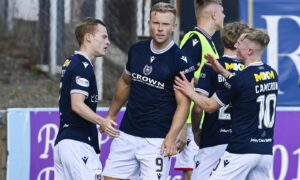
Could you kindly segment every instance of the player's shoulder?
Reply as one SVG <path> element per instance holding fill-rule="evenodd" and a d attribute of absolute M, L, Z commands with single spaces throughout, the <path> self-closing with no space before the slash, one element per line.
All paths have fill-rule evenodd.
<path fill-rule="evenodd" d="M 264 70 L 265 68 L 264 72 L 268 74 L 268 76 L 272 77 L 276 79 L 278 79 L 278 75 L 276 71 L 277 70 L 275 70 L 269 65 L 264 63 L 263 66 L 264 64 Z"/>
<path fill-rule="evenodd" d="M 261 62 L 258 62 L 253 65 L 250 65 L 251 68 L 249 68 L 250 71 L 250 69 L 254 71 L 255 73 L 262 72 L 271 71 L 276 74 L 277 74 L 275 70 L 269 65 L 265 63 Z"/>
<path fill-rule="evenodd" d="M 231 63 L 232 62 L 231 58 L 230 58 L 226 56 L 223 56 L 219 58 L 218 61 L 220 64 L 224 66 L 225 63 Z"/>
<path fill-rule="evenodd" d="M 238 63 L 242 63 L 238 58 L 236 55 L 226 55 L 224 54 L 223 56 L 218 59 L 222 59 L 223 61 L 232 62 Z"/>
<path fill-rule="evenodd" d="M 189 41 L 190 40 L 199 40 L 199 35 L 197 31 L 191 31 L 186 34 L 186 35 Z"/>
<path fill-rule="evenodd" d="M 77 54 L 75 54 L 73 55 L 66 60 L 64 64 L 68 63 L 69 60 L 69 62 L 68 69 L 74 71 L 74 70 L 78 70 L 91 71 L 89 70 L 93 69 L 91 62 L 85 57 L 83 55 Z"/>
<path fill-rule="evenodd" d="M 238 58 L 231 56 L 233 57 L 229 56 L 223 55 L 225 56 L 223 56 L 219 58 L 219 62 L 241 62 L 236 59 Z"/>
<path fill-rule="evenodd" d="M 188 40 L 194 42 L 195 45 L 198 40 L 199 42 L 200 44 L 202 39 L 207 39 L 205 40 L 211 41 L 211 39 L 210 35 L 209 35 L 204 31 L 199 30 L 201 29 L 196 28 L 188 32 L 184 35 L 184 38 L 188 38 Z"/>
<path fill-rule="evenodd" d="M 135 43 L 130 47 L 129 51 L 129 55 L 136 54 L 136 53 L 140 54 L 144 55 L 142 54 L 147 54 L 150 50 L 151 49 L 150 46 L 151 40 L 143 40 L 139 41 Z"/>
<path fill-rule="evenodd" d="M 245 67 L 241 61 L 239 61 L 236 57 L 224 56 L 223 56 L 218 59 L 218 60 L 221 65 L 227 69 L 225 70 L 234 71 L 240 71 L 244 70 Z"/>
<path fill-rule="evenodd" d="M 186 53 L 175 44 L 174 44 L 172 48 L 171 48 L 175 53 L 175 57 L 176 61 L 183 61 L 187 63 L 192 63 L 192 62 Z"/>
<path fill-rule="evenodd" d="M 67 58 L 66 59 L 64 62 L 62 67 L 67 69 L 71 69 L 77 66 L 77 65 L 81 60 L 81 58 L 75 54 L 71 55 L 73 56 L 70 56 Z"/>
<path fill-rule="evenodd" d="M 182 55 L 183 53 L 183 52 L 175 42 L 170 49 L 173 53 L 174 51 L 176 55 Z"/>
<path fill-rule="evenodd" d="M 70 56 L 66 58 L 62 66 L 62 68 L 66 68 L 70 67 L 71 63 L 71 62 L 75 61 L 71 58 L 74 56 Z"/>
<path fill-rule="evenodd" d="M 269 70 L 271 70 L 275 72 L 277 72 L 269 65 L 264 63 L 265 68 Z"/>
<path fill-rule="evenodd" d="M 187 39 L 185 43 L 186 44 L 192 44 L 193 46 L 193 47 L 197 45 L 200 45 L 201 43 L 201 41 L 197 32 L 195 31 L 191 31 L 187 33 L 186 32 L 186 37 Z"/>
<path fill-rule="evenodd" d="M 133 44 L 130 49 L 138 49 L 142 48 L 142 49 L 146 48 L 150 48 L 150 44 L 151 40 L 142 40 L 140 41 L 139 41 Z"/>
<path fill-rule="evenodd" d="M 185 33 L 183 37 L 189 39 L 189 40 L 192 39 L 196 39 L 200 40 L 199 37 L 200 36 L 204 35 L 202 33 L 202 32 L 196 29 L 192 29 L 194 30 L 191 30 L 186 33 Z"/>

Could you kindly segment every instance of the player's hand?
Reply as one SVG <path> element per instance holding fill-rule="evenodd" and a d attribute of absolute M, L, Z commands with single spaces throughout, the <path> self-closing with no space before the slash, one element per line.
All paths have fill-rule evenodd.
<path fill-rule="evenodd" d="M 119 130 L 116 129 L 112 126 L 116 126 L 117 124 L 114 120 L 106 118 L 106 120 L 101 124 L 100 128 L 100 132 L 103 133 L 103 132 L 107 134 L 109 137 L 113 138 L 119 136 L 120 133 Z"/>
<path fill-rule="evenodd" d="M 186 146 L 187 144 L 187 130 L 186 125 L 185 128 L 184 126 L 177 137 L 176 142 L 177 151 L 180 153 Z"/>
<path fill-rule="evenodd" d="M 180 76 L 181 74 L 181 78 L 176 76 L 175 79 L 175 83 L 174 88 L 180 91 L 185 95 L 189 97 L 191 97 L 194 92 L 194 80 L 193 78 L 191 82 L 189 82 L 186 78 L 185 76 L 181 71 Z"/>
<path fill-rule="evenodd" d="M 198 128 L 199 129 L 193 132 L 194 138 L 195 143 L 199 146 L 200 144 L 200 142 L 201 130 L 202 129 Z"/>
<path fill-rule="evenodd" d="M 103 126 L 99 126 L 99 130 L 101 134 L 104 133 L 104 129 Z"/>
<path fill-rule="evenodd" d="M 161 146 L 161 154 L 164 156 L 172 156 L 177 154 L 177 148 L 175 142 L 175 138 L 172 138 L 167 135 L 163 142 Z"/>
<path fill-rule="evenodd" d="M 214 69 L 217 73 L 222 74 L 224 77 L 228 77 L 223 74 L 226 73 L 226 69 L 224 69 L 222 65 L 211 55 L 210 54 L 206 54 L 205 56 L 204 54 L 204 58 L 208 61 L 206 64 Z"/>
<path fill-rule="evenodd" d="M 115 122 L 116 122 L 116 118 L 112 116 L 107 116 L 106 119 L 107 121 L 112 120 Z M 100 129 L 100 133 L 104 133 L 104 126 L 100 126 L 99 131 Z M 112 125 L 114 125 L 113 123 Z M 117 124 L 116 123 L 116 125 L 117 125 Z"/>

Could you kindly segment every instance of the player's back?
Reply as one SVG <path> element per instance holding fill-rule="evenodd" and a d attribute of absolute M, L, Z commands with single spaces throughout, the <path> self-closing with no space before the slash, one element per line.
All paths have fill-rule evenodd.
<path fill-rule="evenodd" d="M 247 153 L 262 154 L 272 154 L 273 138 L 273 133 L 275 118 L 276 102 L 278 91 L 278 77 L 276 72 L 269 66 L 261 62 L 257 62 L 250 65 L 238 75 L 231 78 L 228 82 L 229 82 L 228 86 L 231 90 L 232 95 L 231 102 L 233 107 L 232 112 L 232 125 L 233 131 L 227 150 L 232 153 L 243 154 Z"/>
<path fill-rule="evenodd" d="M 232 132 L 231 125 L 231 107 L 229 104 L 212 113 L 206 113 L 205 111 L 204 119 L 201 131 L 200 149 L 201 148 L 209 147 L 228 143 L 230 136 Z M 226 80 L 222 75 L 217 73 L 209 66 L 205 65 L 203 68 L 199 78 L 199 81 L 197 86 L 196 91 L 200 92 L 210 97 L 218 90 L 226 89 L 224 83 Z M 239 61 L 230 56 L 223 56 L 218 60 L 224 68 L 232 73 L 236 74 L 244 69 L 244 65 Z"/>

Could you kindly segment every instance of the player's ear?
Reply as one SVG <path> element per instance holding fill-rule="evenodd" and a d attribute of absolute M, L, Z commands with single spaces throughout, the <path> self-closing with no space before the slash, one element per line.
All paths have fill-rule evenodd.
<path fill-rule="evenodd" d="M 253 48 L 249 48 L 247 51 L 247 53 L 249 56 L 253 55 L 253 54 L 255 50 Z"/>
<path fill-rule="evenodd" d="M 176 20 L 172 26 L 172 31 L 174 31 L 176 29 L 177 25 Z"/>
<path fill-rule="evenodd" d="M 86 33 L 84 36 L 84 38 L 87 42 L 91 42 L 92 36 L 94 36 L 90 33 Z"/>
<path fill-rule="evenodd" d="M 211 12 L 211 16 L 213 20 L 216 20 L 216 11 L 214 10 L 212 11 Z"/>

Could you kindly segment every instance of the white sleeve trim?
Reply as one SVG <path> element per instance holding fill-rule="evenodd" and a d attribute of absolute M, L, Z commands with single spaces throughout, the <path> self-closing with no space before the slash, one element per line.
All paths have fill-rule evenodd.
<path fill-rule="evenodd" d="M 214 93 L 213 96 L 217 102 L 220 106 L 224 106 L 227 105 L 223 103 L 218 97 L 216 93 Z"/>
<path fill-rule="evenodd" d="M 207 96 L 208 98 L 209 94 L 206 90 L 199 88 L 195 88 L 195 91 L 201 93 L 206 96 Z"/>
<path fill-rule="evenodd" d="M 126 66 L 124 70 L 127 75 L 131 75 L 131 72 L 126 69 Z"/>
<path fill-rule="evenodd" d="M 71 90 L 70 94 L 77 93 L 85 95 L 87 98 L 89 94 L 88 93 L 88 92 L 82 90 L 76 89 L 72 89 L 74 90 Z"/>

